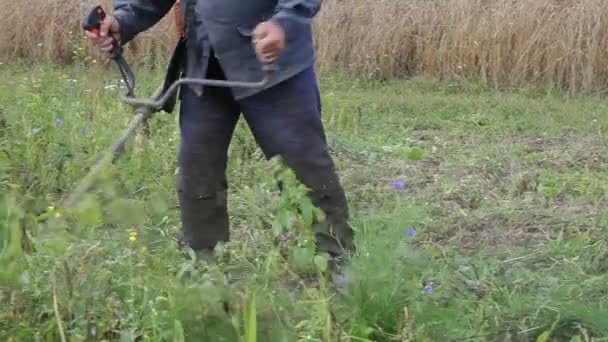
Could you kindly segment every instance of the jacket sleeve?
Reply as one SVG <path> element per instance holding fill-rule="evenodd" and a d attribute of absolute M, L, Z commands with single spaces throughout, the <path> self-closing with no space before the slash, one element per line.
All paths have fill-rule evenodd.
<path fill-rule="evenodd" d="M 113 14 L 119 23 L 121 44 L 125 44 L 134 38 L 138 34 L 149 29 L 157 23 L 170 11 L 176 0 L 114 0 L 114 9 Z"/>
<path fill-rule="evenodd" d="M 321 8 L 321 0 L 278 0 L 278 3 L 275 14 L 271 20 L 274 21 L 283 27 L 287 36 L 294 34 L 298 31 L 298 27 L 311 24 L 312 19 L 317 15 Z"/>

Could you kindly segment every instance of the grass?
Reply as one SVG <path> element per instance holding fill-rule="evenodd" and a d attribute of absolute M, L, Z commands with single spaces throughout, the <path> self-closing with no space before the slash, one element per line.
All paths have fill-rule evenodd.
<path fill-rule="evenodd" d="M 274 163 L 265 161 L 242 121 L 231 144 L 229 169 L 232 240 L 223 251 L 219 268 L 207 268 L 196 261 L 174 241 L 180 225 L 174 188 L 175 158 L 178 141 L 175 114 L 158 113 L 150 122 L 151 138 L 140 136 L 129 144 L 127 153 L 105 172 L 96 190 L 73 212 L 65 212 L 59 204 L 128 121 L 130 109 L 117 101 L 116 70 L 103 74 L 98 67 L 5 64 L 0 69 L 0 181 L 0 264 L 0 339 L 10 341 L 91 341 L 95 340 L 212 341 L 598 341 L 608 340 L 608 272 L 606 145 L 607 105 L 600 97 L 574 97 L 526 92 L 499 92 L 469 83 L 410 81 L 377 82 L 324 73 L 321 78 L 325 122 L 331 147 L 351 205 L 360 253 L 353 260 L 354 286 L 346 292 L 333 291 L 324 281 L 316 284 L 309 279 L 325 264 L 310 253 L 308 218 L 297 210 L 309 208 L 302 191 L 289 172 L 280 173 L 289 188 L 282 197 L 275 188 Z M 151 94 L 160 77 L 160 73 L 139 71 L 140 94 Z"/>

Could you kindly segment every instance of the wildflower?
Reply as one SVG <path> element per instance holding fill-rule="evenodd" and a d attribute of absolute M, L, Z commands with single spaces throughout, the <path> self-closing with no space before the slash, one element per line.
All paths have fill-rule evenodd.
<path fill-rule="evenodd" d="M 57 117 L 56 119 L 55 117 L 55 122 L 56 126 L 62 126 L 64 125 L 64 121 L 61 118 Z"/>
<path fill-rule="evenodd" d="M 434 290 L 434 285 L 435 285 L 433 281 L 428 280 L 423 283 L 423 286 L 424 284 L 423 291 L 424 293 L 429 294 Z"/>
<path fill-rule="evenodd" d="M 416 229 L 412 228 L 410 228 L 406 230 L 405 233 L 408 236 L 415 236 L 417 232 Z"/>
<path fill-rule="evenodd" d="M 55 207 L 51 205 L 47 207 L 47 212 L 56 218 L 58 218 L 62 216 L 60 212 L 58 211 L 56 211 Z"/>
<path fill-rule="evenodd" d="M 33 128 L 29 130 L 27 134 L 28 136 L 32 136 L 38 133 L 42 129 L 38 128 Z"/>
<path fill-rule="evenodd" d="M 128 241 L 129 240 L 131 242 L 135 242 L 137 239 L 137 232 L 133 232 L 135 231 L 129 233 Z"/>
<path fill-rule="evenodd" d="M 393 187 L 398 188 L 396 189 L 401 189 L 405 188 L 406 185 L 405 182 L 401 181 L 393 181 L 392 183 Z"/>

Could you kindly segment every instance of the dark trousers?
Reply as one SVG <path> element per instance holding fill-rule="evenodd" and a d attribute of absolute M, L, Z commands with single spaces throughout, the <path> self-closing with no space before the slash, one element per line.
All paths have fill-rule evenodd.
<path fill-rule="evenodd" d="M 339 256 L 345 249 L 352 250 L 353 232 L 348 222 L 349 212 L 345 196 L 327 147 L 324 130 L 321 119 L 321 106 L 315 71 L 311 68 L 276 86 L 240 101 L 235 101 L 228 88 L 206 88 L 202 96 L 197 96 L 187 87 L 183 87 L 180 117 L 181 143 L 178 156 L 179 168 L 177 187 L 181 209 L 184 241 L 195 250 L 212 248 L 219 242 L 228 241 L 230 235 L 227 208 L 227 181 L 226 176 L 227 152 L 236 123 L 242 113 L 258 144 L 268 159 L 281 156 L 286 165 L 293 170 L 300 181 L 310 189 L 309 195 L 314 205 L 322 209 L 327 217 L 326 224 L 316 224 L 313 228 L 317 238 L 318 250 Z M 224 75 L 217 61 L 211 58 L 207 78 L 224 79 Z"/>

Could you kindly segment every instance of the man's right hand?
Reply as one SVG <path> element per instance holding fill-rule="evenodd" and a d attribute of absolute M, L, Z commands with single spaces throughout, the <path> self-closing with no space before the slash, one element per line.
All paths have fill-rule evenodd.
<path fill-rule="evenodd" d="M 113 40 L 119 41 L 119 24 L 117 20 L 111 15 L 107 15 L 102 23 L 101 22 L 99 36 L 89 31 L 85 31 L 87 37 L 93 40 L 98 47 L 103 51 L 109 54 L 113 47 Z"/>

